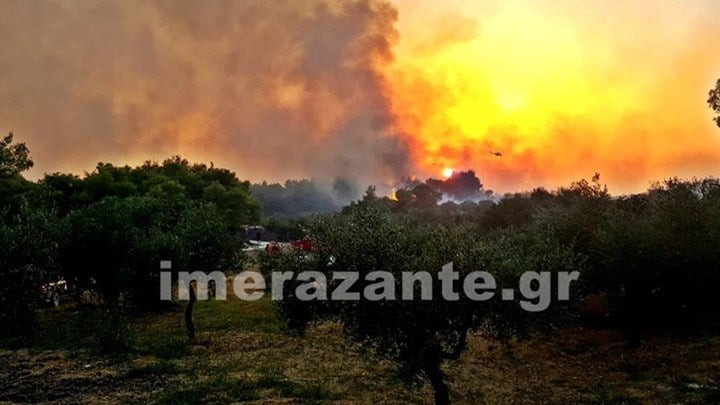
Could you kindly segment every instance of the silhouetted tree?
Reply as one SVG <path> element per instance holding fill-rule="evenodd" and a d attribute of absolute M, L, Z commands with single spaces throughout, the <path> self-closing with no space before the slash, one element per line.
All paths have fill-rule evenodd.
<path fill-rule="evenodd" d="M 714 88 L 709 91 L 709 97 L 707 101 L 711 109 L 719 115 L 713 119 L 720 128 L 720 79 L 717 80 L 715 88 Z"/>
<path fill-rule="evenodd" d="M 436 189 L 442 194 L 446 194 L 451 197 L 458 200 L 475 199 L 480 199 L 486 196 L 482 183 L 473 170 L 459 171 L 453 172 L 449 178 L 443 180 L 433 179 L 429 179 L 425 182 Z"/>
<path fill-rule="evenodd" d="M 57 272 L 57 243 L 59 226 L 57 219 L 52 213 L 34 209 L 22 203 L 17 213 L 8 216 L 6 212 L 0 212 L 0 289 L 0 332 L 4 334 L 27 336 L 32 334 L 35 318 L 35 312 L 39 299 L 39 286 Z"/>
<path fill-rule="evenodd" d="M 29 156 L 29 151 L 24 143 L 17 143 L 13 144 L 13 133 L 11 132 L 0 141 L 0 178 L 6 178 L 16 176 L 25 171 L 33 167 L 34 163 Z"/>

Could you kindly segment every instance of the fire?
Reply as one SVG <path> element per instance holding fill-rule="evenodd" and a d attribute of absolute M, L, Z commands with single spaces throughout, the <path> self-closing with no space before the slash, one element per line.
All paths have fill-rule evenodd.
<path fill-rule="evenodd" d="M 442 173 L 444 178 L 449 178 L 453 175 L 454 171 L 454 169 L 449 167 L 447 167 L 443 169 Z"/>
<path fill-rule="evenodd" d="M 541 185 L 554 187 L 600 171 L 608 183 L 624 190 L 643 189 L 649 181 L 671 175 L 708 172 L 714 165 L 690 166 L 690 161 L 717 162 L 714 153 L 720 149 L 720 142 L 703 100 L 718 71 L 706 43 L 690 50 L 684 49 L 684 36 L 693 34 L 693 25 L 680 22 L 671 14 L 638 26 L 628 25 L 622 33 L 577 7 L 556 8 L 527 2 L 495 1 L 493 8 L 462 0 L 442 12 L 434 1 L 424 7 L 411 0 L 400 0 L 400 41 L 395 50 L 395 63 L 384 72 L 398 131 L 409 135 L 410 154 L 421 175 L 452 174 L 449 167 L 473 167 L 486 184 L 497 191 L 525 189 Z M 599 11 L 620 22 L 634 14 L 618 4 Z M 671 41 L 658 40 L 656 33 L 667 34 L 668 23 L 677 29 Z M 687 8 L 695 22 L 705 22 L 700 9 Z M 681 98 L 689 101 L 673 106 L 671 115 L 664 100 Z M 671 66 L 666 60 L 668 54 L 678 56 Z M 430 15 L 440 16 L 428 23 Z M 667 77 L 675 78 L 670 86 Z"/>
<path fill-rule="evenodd" d="M 460 165 L 477 168 L 485 175 L 527 165 L 523 157 L 529 155 L 538 160 L 555 159 L 547 151 L 558 143 L 554 139 L 556 124 L 565 120 L 592 117 L 600 110 L 627 107 L 630 102 L 622 90 L 598 87 L 583 63 L 591 55 L 571 27 L 561 21 L 553 21 L 535 13 L 515 9 L 493 16 L 488 26 L 492 28 L 459 41 L 444 43 L 420 53 L 400 46 L 396 67 L 399 76 L 391 81 L 397 115 L 405 132 L 413 134 L 413 150 L 423 169 L 449 177 L 452 173 L 449 167 Z M 494 159 L 488 151 L 503 150 L 505 159 Z"/>

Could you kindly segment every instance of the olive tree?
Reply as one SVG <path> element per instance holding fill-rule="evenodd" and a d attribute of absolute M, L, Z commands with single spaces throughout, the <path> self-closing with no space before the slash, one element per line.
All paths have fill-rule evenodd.
<path fill-rule="evenodd" d="M 309 256 L 303 253 L 286 255 L 266 262 L 273 267 L 265 270 L 299 273 L 307 270 L 322 273 L 331 292 L 342 280 L 333 279 L 334 272 L 353 272 L 360 278 L 349 291 L 360 293 L 357 300 L 301 299 L 296 295 L 308 280 L 293 279 L 284 285 L 283 299 L 277 302 L 279 311 L 289 326 L 302 332 L 311 322 L 329 320 L 338 321 L 352 339 L 375 352 L 396 362 L 400 376 L 410 385 L 419 385 L 427 381 L 433 386 L 436 404 L 449 404 L 449 391 L 443 370 L 444 362 L 458 358 L 465 350 L 469 333 L 480 329 L 502 339 L 521 336 L 534 317 L 520 308 L 517 300 L 476 301 L 461 293 L 456 298 L 445 296 L 437 273 L 451 261 L 460 278 L 475 270 L 485 270 L 496 276 L 499 284 L 514 287 L 523 271 L 572 271 L 581 263 L 569 250 L 552 241 L 529 234 L 507 232 L 492 239 L 476 240 L 473 232 L 463 227 L 448 228 L 423 226 L 392 215 L 386 205 L 370 192 L 363 200 L 346 208 L 343 213 L 317 220 L 308 229 L 316 250 Z M 414 284 L 412 300 L 401 299 L 403 273 L 429 272 L 432 295 L 423 297 L 421 283 Z M 387 272 L 393 275 L 390 285 L 383 280 L 373 279 L 373 272 Z M 367 293 L 383 294 L 393 289 L 395 298 L 373 299 Z M 456 284 L 455 291 L 461 291 L 462 287 Z"/>

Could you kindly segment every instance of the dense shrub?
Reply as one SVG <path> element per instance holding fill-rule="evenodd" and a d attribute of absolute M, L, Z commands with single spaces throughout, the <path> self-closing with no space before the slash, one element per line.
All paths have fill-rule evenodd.
<path fill-rule="evenodd" d="M 697 315 L 717 312 L 720 308 L 713 296 L 716 287 L 720 281 L 720 252 L 717 248 L 720 244 L 720 184 L 715 180 L 710 179 L 702 181 L 682 182 L 672 180 L 653 188 L 643 200 L 641 210 L 630 209 L 619 203 L 609 214 L 606 221 L 597 227 L 597 245 L 593 257 L 595 269 L 605 277 L 604 288 L 614 295 L 624 297 L 625 308 L 634 324 L 642 320 L 668 324 L 674 318 L 691 314 Z"/>
<path fill-rule="evenodd" d="M 57 243 L 59 232 L 59 224 L 56 216 L 49 212 L 30 209 L 26 204 L 22 204 L 17 213 L 0 212 L 0 264 L 0 332 L 15 336 L 32 336 L 35 318 L 35 311 L 40 301 L 40 286 L 57 273 Z"/>
<path fill-rule="evenodd" d="M 116 303 L 122 297 L 124 302 L 140 308 L 150 308 L 159 305 L 159 261 L 164 260 L 173 260 L 173 271 L 199 271 L 232 270 L 242 265 L 242 258 L 239 243 L 214 205 L 165 200 L 148 196 L 123 198 L 109 197 L 83 208 L 72 211 L 65 219 L 67 234 L 61 249 L 63 271 L 67 276 L 78 280 L 83 287 L 97 289 L 108 302 Z"/>

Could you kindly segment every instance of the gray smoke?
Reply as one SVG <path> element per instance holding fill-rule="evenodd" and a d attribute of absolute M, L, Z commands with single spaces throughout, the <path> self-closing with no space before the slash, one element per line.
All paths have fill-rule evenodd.
<path fill-rule="evenodd" d="M 392 120 L 378 67 L 391 61 L 397 12 L 385 2 L 366 0 L 332 3 L 320 0 L 242 1 L 238 0 L 108 1 L 48 1 L 0 0 L 0 131 L 13 130 L 20 141 L 26 141 L 36 161 L 35 177 L 45 172 L 91 170 L 98 161 L 134 164 L 179 153 L 193 161 L 205 161 L 236 170 L 241 178 L 280 180 L 290 177 L 351 178 L 360 184 L 385 183 L 409 172 L 404 136 L 391 131 Z"/>

